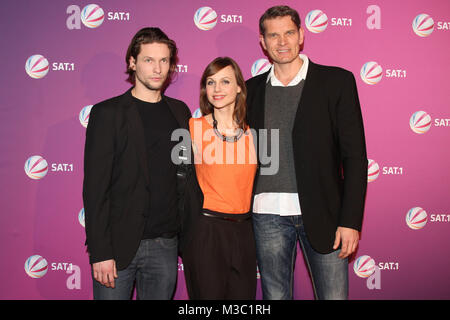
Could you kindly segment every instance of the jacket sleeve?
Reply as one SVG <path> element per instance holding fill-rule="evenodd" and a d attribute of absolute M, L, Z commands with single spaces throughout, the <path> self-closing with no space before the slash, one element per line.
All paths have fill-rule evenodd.
<path fill-rule="evenodd" d="M 344 182 L 343 186 L 342 205 L 339 220 L 339 226 L 361 230 L 367 184 L 367 158 L 363 123 L 361 111 L 355 79 L 351 72 L 345 72 L 343 81 L 342 82 L 341 93 L 336 110 L 337 114 L 337 125 L 340 154 L 343 167 Z"/>
<path fill-rule="evenodd" d="M 90 113 L 88 126 L 86 132 L 86 136 L 84 156 L 84 167 L 83 198 L 85 213 L 85 224 L 87 251 L 90 257 L 90 263 L 108 260 L 113 258 L 113 251 L 111 241 L 110 218 L 110 207 L 109 190 L 111 179 L 114 157 L 114 143 L 115 139 L 114 118 L 114 109 L 107 105 L 101 103 L 93 107 Z"/>

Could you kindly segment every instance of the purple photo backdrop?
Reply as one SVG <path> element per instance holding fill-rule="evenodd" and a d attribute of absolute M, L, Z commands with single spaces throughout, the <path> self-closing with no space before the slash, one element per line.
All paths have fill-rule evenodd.
<path fill-rule="evenodd" d="M 199 80 L 205 66 L 217 56 L 230 56 L 238 62 L 246 79 L 251 77 L 252 66 L 259 59 L 266 58 L 258 42 L 258 19 L 267 8 L 281 3 L 274 1 L 144 1 L 3 1 L 1 13 L 3 49 L 2 54 L 1 116 L 4 122 L 1 128 L 1 191 L 0 239 L 2 256 L 0 264 L 0 299 L 92 299 L 92 283 L 86 250 L 84 229 L 79 220 L 79 213 L 82 209 L 83 154 L 85 131 L 78 116 L 84 107 L 120 94 L 130 87 L 125 81 L 125 52 L 131 38 L 142 26 L 158 26 L 177 42 L 180 57 L 177 80 L 167 89 L 166 94 L 185 101 L 193 112 L 198 108 Z M 445 275 L 450 267 L 450 196 L 450 153 L 448 146 L 450 135 L 449 85 L 450 23 L 450 2 L 446 0 L 419 1 L 383 0 L 372 1 L 360 0 L 304 0 L 287 2 L 299 11 L 305 31 L 304 53 L 315 63 L 339 66 L 352 71 L 356 78 L 365 126 L 368 156 L 378 164 L 379 172 L 369 171 L 368 177 L 378 177 L 369 183 L 360 246 L 349 265 L 350 299 L 450 299 L 450 279 Z M 313 290 L 306 266 L 299 248 L 297 258 L 294 283 L 294 299 L 314 299 Z M 40 179 L 31 179 L 24 170 L 25 161 L 38 154 L 48 162 L 48 173 Z M 45 76 L 35 80 L 25 71 L 25 64 L 34 54 L 47 58 L 49 70 Z M 359 73 L 367 62 L 376 62 L 382 70 L 376 84 L 367 84 Z M 187 299 L 181 259 L 175 299 Z M 102 24 L 88 20 L 96 17 L 90 4 L 96 4 L 104 11 Z M 36 254 L 47 260 L 27 267 L 25 262 L 37 262 Z M 414 208 L 410 221 L 417 229 L 407 225 L 407 212 Z M 370 274 L 357 261 L 376 270 Z M 198 27 L 193 19 L 198 11 L 200 16 Z M 426 224 L 417 221 L 426 214 Z M 210 7 L 214 12 L 207 13 L 202 7 Z M 35 69 L 29 72 L 40 77 L 39 71 Z M 207 23 L 216 16 L 216 25 Z M 326 28 L 319 26 L 321 21 L 327 22 Z M 259 279 L 257 297 L 261 298 Z M 370 80 L 370 74 L 365 73 L 365 80 Z"/>

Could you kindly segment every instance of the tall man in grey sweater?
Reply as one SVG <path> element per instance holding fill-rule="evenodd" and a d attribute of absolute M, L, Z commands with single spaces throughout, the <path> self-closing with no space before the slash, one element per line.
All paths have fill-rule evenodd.
<path fill-rule="evenodd" d="M 260 19 L 260 43 L 274 64 L 271 70 L 247 81 L 248 122 L 259 133 L 262 129 L 279 130 L 279 158 L 279 171 L 273 175 L 264 175 L 264 170 L 259 171 L 255 184 L 253 204 L 253 220 L 256 240 L 257 258 L 261 276 L 264 299 L 293 299 L 293 273 L 298 239 L 310 271 L 316 299 L 348 299 L 348 256 L 356 250 L 361 229 L 367 180 L 367 160 L 363 125 L 355 81 L 353 74 L 341 68 L 323 66 L 313 63 L 305 54 L 299 54 L 304 37 L 298 12 L 286 6 L 277 6 L 267 10 Z M 266 151 L 260 135 L 258 140 L 260 156 L 277 148 L 273 146 L 278 141 L 269 141 Z M 264 164 L 261 157 L 260 166 L 264 169 Z"/>

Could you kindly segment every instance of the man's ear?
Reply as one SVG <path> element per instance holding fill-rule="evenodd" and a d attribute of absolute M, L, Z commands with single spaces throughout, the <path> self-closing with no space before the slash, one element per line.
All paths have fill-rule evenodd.
<path fill-rule="evenodd" d="M 129 68 L 135 71 L 136 71 L 136 62 L 135 58 L 131 56 L 129 59 Z"/>
<path fill-rule="evenodd" d="M 299 40 L 299 44 L 301 47 L 304 41 L 304 30 L 301 26 L 299 29 L 299 35 L 300 35 Z"/>
<path fill-rule="evenodd" d="M 259 40 L 263 49 L 267 51 L 267 48 L 265 42 L 264 35 L 259 34 L 261 35 L 259 35 Z"/>

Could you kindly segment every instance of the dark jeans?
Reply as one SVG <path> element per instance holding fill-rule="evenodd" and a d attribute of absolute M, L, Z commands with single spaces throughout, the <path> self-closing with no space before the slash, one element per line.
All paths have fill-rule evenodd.
<path fill-rule="evenodd" d="M 168 300 L 172 298 L 175 288 L 178 268 L 177 251 L 177 237 L 172 238 L 159 238 L 142 240 L 135 256 L 131 263 L 126 269 L 118 271 L 118 277 L 115 281 L 115 288 L 108 288 L 93 279 L 94 300 L 126 300 L 131 299 L 134 286 L 134 282 L 136 282 L 137 299 L 142 300 Z"/>
<path fill-rule="evenodd" d="M 342 259 L 338 257 L 340 250 L 327 254 L 320 254 L 311 247 L 305 232 L 301 216 L 282 216 L 270 214 L 254 214 L 253 219 L 258 265 L 260 271 L 263 299 L 270 300 L 287 300 L 293 298 L 293 278 L 297 244 L 298 239 L 312 279 L 315 298 L 322 300 L 339 300 L 348 298 L 348 259 Z"/>

